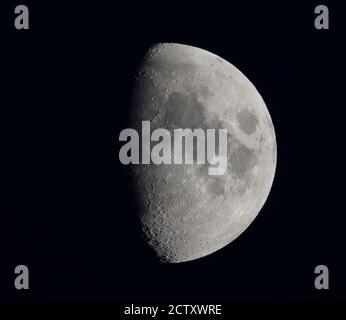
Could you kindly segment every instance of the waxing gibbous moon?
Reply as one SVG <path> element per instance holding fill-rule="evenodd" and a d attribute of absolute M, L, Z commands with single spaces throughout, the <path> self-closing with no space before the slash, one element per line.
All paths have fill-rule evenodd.
<path fill-rule="evenodd" d="M 238 237 L 251 223 L 258 214 L 265 202 L 271 188 L 275 172 L 277 155 L 275 133 L 270 115 L 262 98 L 252 83 L 235 66 L 216 55 L 202 49 L 190 46 L 172 43 L 156 44 L 149 49 L 143 60 L 136 78 L 133 94 L 133 101 L 130 114 L 132 127 L 141 133 L 141 121 L 150 121 L 152 131 L 158 128 L 163 128 L 171 131 L 181 128 L 227 129 L 227 172 L 222 175 L 208 175 L 208 164 L 160 164 L 145 164 L 133 165 L 133 180 L 139 203 L 139 216 L 145 237 L 149 245 L 162 261 L 174 263 L 189 261 L 206 256 L 224 247 Z"/>

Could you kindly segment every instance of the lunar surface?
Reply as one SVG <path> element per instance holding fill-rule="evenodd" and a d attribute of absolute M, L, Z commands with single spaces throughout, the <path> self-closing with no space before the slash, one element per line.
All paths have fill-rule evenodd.
<path fill-rule="evenodd" d="M 144 58 L 136 78 L 131 109 L 131 124 L 140 134 L 142 121 L 151 121 L 151 131 L 163 127 L 171 132 L 177 128 L 227 129 L 227 172 L 222 175 L 208 175 L 208 164 L 141 164 L 132 166 L 133 178 L 139 202 L 139 216 L 145 237 L 149 245 L 163 262 L 177 263 L 197 259 L 208 255 L 224 247 L 238 237 L 251 223 L 258 214 L 267 198 L 271 188 L 275 172 L 277 155 L 275 133 L 270 115 L 262 98 L 252 83 L 233 65 L 216 55 L 202 49 L 185 45 L 170 43 L 162 43 L 150 48 Z"/>

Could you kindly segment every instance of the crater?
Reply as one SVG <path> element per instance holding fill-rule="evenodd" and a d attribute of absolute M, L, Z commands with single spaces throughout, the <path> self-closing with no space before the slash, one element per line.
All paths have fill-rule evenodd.
<path fill-rule="evenodd" d="M 195 67 L 190 63 L 177 63 L 170 61 L 169 62 L 165 59 L 157 59 L 154 61 L 146 63 L 146 68 L 160 75 L 165 79 L 170 79 L 174 78 L 179 80 L 186 84 L 190 85 L 190 88 L 195 75 Z"/>

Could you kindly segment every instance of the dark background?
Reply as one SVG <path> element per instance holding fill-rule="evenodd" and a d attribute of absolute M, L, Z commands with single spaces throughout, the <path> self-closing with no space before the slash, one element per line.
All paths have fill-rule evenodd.
<path fill-rule="evenodd" d="M 223 299 L 346 298 L 345 227 L 343 161 L 345 63 L 344 42 L 344 12 L 339 5 L 327 3 L 330 11 L 330 30 L 317 31 L 314 27 L 314 8 L 320 2 L 271 4 L 238 1 L 212 2 L 162 2 L 155 4 L 121 3 L 108 1 L 46 1 L 1 1 L 0 8 L 0 227 L 0 298 L 13 299 L 89 298 L 132 299 Z M 276 131 L 278 148 L 278 165 L 272 191 L 258 217 L 242 235 L 225 248 L 207 257 L 183 264 L 163 264 L 155 258 L 140 237 L 127 168 L 118 163 L 119 131 L 128 127 L 127 114 L 133 76 L 140 58 L 148 47 L 157 42 L 176 42 L 200 47 L 216 54 L 231 62 L 251 80 L 263 97 L 271 114 Z M 19 4 L 27 4 L 30 10 L 30 31 L 19 31 L 14 28 L 14 7 Z M 330 272 L 330 291 L 319 291 L 314 288 L 314 267 L 320 264 L 328 265 Z M 14 267 L 19 264 L 28 265 L 30 272 L 30 290 L 17 291 L 14 287 Z"/>

